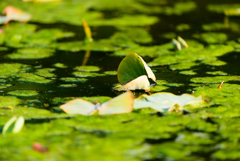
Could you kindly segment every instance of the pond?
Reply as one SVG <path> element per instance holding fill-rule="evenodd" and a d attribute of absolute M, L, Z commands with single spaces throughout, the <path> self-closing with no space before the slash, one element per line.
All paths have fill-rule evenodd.
<path fill-rule="evenodd" d="M 7 22 L 6 18 L 11 13 L 3 13 L 0 18 L 0 132 L 4 133 L 4 127 L 10 118 L 24 118 L 25 124 L 18 133 L 8 133 L 0 135 L 0 160 L 6 161 L 37 160 L 116 160 L 142 161 L 173 160 L 216 160 L 240 160 L 239 146 L 240 134 L 239 118 L 240 114 L 240 68 L 239 64 L 240 56 L 240 3 L 236 0 L 221 1 L 193 0 L 130 0 L 126 1 L 94 0 L 89 1 L 73 0 L 2 0 L 0 4 L 0 12 L 9 5 L 22 10 L 16 15 L 12 14 L 11 21 Z M 123 93 L 113 89 L 118 83 L 117 69 L 123 58 L 132 53 L 136 53 L 142 57 L 155 74 L 157 85 L 151 87 L 151 93 L 140 90 L 133 91 L 135 99 L 142 94 L 150 95 L 161 92 L 167 92 L 177 95 L 188 93 L 197 97 L 202 96 L 205 102 L 185 105 L 180 110 L 166 111 L 157 111 L 151 108 L 135 109 L 130 113 L 107 115 L 99 115 L 95 114 L 88 116 L 67 114 L 59 107 L 69 101 L 78 98 L 94 103 L 104 103 Z M 90 42 L 89 34 L 84 26 L 84 21 L 90 27 L 93 41 Z M 32 17 L 26 22 L 21 22 L 22 15 Z M 183 44 L 181 38 L 188 44 Z"/>

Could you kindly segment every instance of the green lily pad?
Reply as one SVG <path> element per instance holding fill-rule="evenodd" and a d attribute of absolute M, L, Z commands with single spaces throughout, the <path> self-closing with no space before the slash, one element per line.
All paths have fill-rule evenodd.
<path fill-rule="evenodd" d="M 0 89 L 2 89 L 7 88 L 12 86 L 12 84 L 0 84 Z"/>
<path fill-rule="evenodd" d="M 14 107 L 18 105 L 21 101 L 19 98 L 10 96 L 0 96 L 0 106 L 1 108 L 10 106 Z"/>
<path fill-rule="evenodd" d="M 234 4 L 209 4 L 207 7 L 208 10 L 214 12 L 219 13 L 223 13 L 228 16 L 234 16 L 239 15 L 239 13 L 238 9 L 240 8 L 240 4 L 236 3 Z"/>
<path fill-rule="evenodd" d="M 153 62 L 147 63 L 151 66 L 155 66 L 167 64 L 182 63 L 192 61 L 207 59 L 213 58 L 214 57 L 223 55 L 229 52 L 233 51 L 234 48 L 232 46 L 228 45 L 211 45 L 208 47 L 203 49 L 203 47 L 202 45 L 198 45 L 193 47 L 189 44 L 189 48 L 184 49 L 175 53 L 175 54 L 172 53 L 167 55 L 163 55 L 156 58 L 152 61 Z"/>
<path fill-rule="evenodd" d="M 182 31 L 189 30 L 191 28 L 189 24 L 185 24 L 183 23 L 176 26 L 176 28 L 177 31 Z"/>
<path fill-rule="evenodd" d="M 77 85 L 75 84 L 60 84 L 59 87 L 68 88 L 77 87 Z"/>
<path fill-rule="evenodd" d="M 80 82 L 84 83 L 89 79 L 84 78 L 80 78 L 68 77 L 63 77 L 59 79 L 62 81 L 71 83 L 69 82 Z"/>
<path fill-rule="evenodd" d="M 40 94 L 36 91 L 32 90 L 16 90 L 18 91 L 14 91 L 8 92 L 9 95 L 22 97 L 37 96 Z"/>
<path fill-rule="evenodd" d="M 11 59 L 40 59 L 47 58 L 53 55 L 54 50 L 53 49 L 39 48 L 26 48 L 24 49 L 19 49 L 17 52 L 17 53 L 8 54 L 7 57 Z"/>
<path fill-rule="evenodd" d="M 30 73 L 23 73 L 16 75 L 20 78 L 16 81 L 22 82 L 35 83 L 50 83 L 53 81 L 48 79 L 47 79 L 43 77 L 41 77 L 37 75 Z"/>
<path fill-rule="evenodd" d="M 170 43 L 166 43 L 168 44 L 164 44 L 156 46 L 133 46 L 120 50 L 115 51 L 113 54 L 113 55 L 120 56 L 126 56 L 130 53 L 135 52 L 139 54 L 137 55 L 144 56 L 156 57 L 162 55 L 172 54 L 173 52 L 168 50 L 174 49 L 174 45 Z"/>
<path fill-rule="evenodd" d="M 150 88 L 150 91 L 153 92 L 160 92 L 168 89 L 169 87 L 157 84 L 156 86 Z"/>
<path fill-rule="evenodd" d="M 83 72 L 75 71 L 77 72 L 73 72 L 72 74 L 77 77 L 84 78 L 89 77 L 93 77 L 104 76 L 104 74 L 95 73 L 91 73 Z"/>
<path fill-rule="evenodd" d="M 51 72 L 55 71 L 55 69 L 53 68 L 45 68 L 43 69 L 37 69 L 35 73 L 36 75 L 41 76 L 47 78 L 52 78 L 57 76 Z"/>
<path fill-rule="evenodd" d="M 117 75 L 117 71 L 105 71 L 104 74 L 107 75 Z"/>
<path fill-rule="evenodd" d="M 75 70 L 83 72 L 96 72 L 100 70 L 100 68 L 96 66 L 78 66 L 74 68 Z"/>
<path fill-rule="evenodd" d="M 4 33 L 0 34 L 1 35 L 2 35 L 3 40 L 8 46 L 15 47 L 23 47 L 27 44 L 22 43 L 22 40 L 27 38 L 29 36 L 33 34 L 37 28 L 37 26 L 32 24 L 15 23 L 15 24 L 8 25 L 3 27 Z"/>
<path fill-rule="evenodd" d="M 206 83 L 210 84 L 215 83 L 221 83 L 223 81 L 227 82 L 228 81 L 239 81 L 239 76 L 216 76 L 212 77 L 199 77 L 193 78 L 189 81 L 196 83 Z"/>
<path fill-rule="evenodd" d="M 208 64 L 206 65 L 218 66 L 222 66 L 228 64 L 226 62 L 216 59 L 218 58 L 212 57 L 214 58 L 208 58 L 202 61 L 201 63 Z"/>
<path fill-rule="evenodd" d="M 146 29 L 137 27 L 131 27 L 126 28 L 127 27 L 123 28 L 119 28 L 119 31 L 117 32 L 112 36 L 110 38 L 113 44 L 119 46 L 123 47 L 136 46 L 136 43 L 140 43 L 145 44 L 143 43 L 148 43 L 152 42 L 152 38 L 151 36 Z"/>
<path fill-rule="evenodd" d="M 189 71 L 180 71 L 179 74 L 186 75 L 196 75 L 197 73 L 191 70 L 187 70 Z"/>
<path fill-rule="evenodd" d="M 194 35 L 194 37 L 204 41 L 210 44 L 213 43 L 221 43 L 226 42 L 228 38 L 226 34 L 224 33 L 219 33 L 210 32 L 206 33 L 202 33 L 198 35 Z"/>
<path fill-rule="evenodd" d="M 199 64 L 195 62 L 185 62 L 181 63 L 181 62 L 177 64 L 174 64 L 170 65 L 170 69 L 174 70 L 178 70 L 189 69 L 194 66 L 197 66 Z"/>
<path fill-rule="evenodd" d="M 2 63 L 4 64 L 0 64 L 0 78 L 15 77 L 16 74 L 23 73 L 27 71 L 28 69 L 29 71 L 29 66 L 24 64 L 16 63 Z"/>
<path fill-rule="evenodd" d="M 133 54 L 130 54 L 123 59 L 119 65 L 118 70 L 118 82 L 119 80 L 120 84 L 124 84 L 130 82 L 130 81 L 139 77 L 145 75 L 149 78 L 150 78 L 154 81 L 156 81 L 156 80 L 155 76 L 151 70 L 147 65 L 143 59 L 135 53 L 131 53 Z"/>
<path fill-rule="evenodd" d="M 54 67 L 61 68 L 67 68 L 67 66 L 62 63 L 57 63 L 53 65 Z"/>
<path fill-rule="evenodd" d="M 205 73 L 208 73 L 206 74 L 215 75 L 222 75 L 223 76 L 228 75 L 228 73 L 221 71 L 211 71 L 213 72 L 210 71 Z"/>

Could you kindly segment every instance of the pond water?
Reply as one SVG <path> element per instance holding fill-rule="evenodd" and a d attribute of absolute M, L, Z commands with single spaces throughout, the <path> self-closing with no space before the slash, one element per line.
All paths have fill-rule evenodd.
<path fill-rule="evenodd" d="M 101 157 L 105 160 L 171 160 L 240 160 L 238 143 L 240 138 L 239 129 L 240 103 L 239 99 L 240 85 L 239 51 L 240 29 L 239 12 L 240 4 L 237 0 L 221 1 L 191 0 L 186 1 L 146 0 L 132 0 L 123 3 L 119 0 L 113 2 L 106 0 L 94 0 L 90 2 L 83 2 L 79 0 L 51 2 L 26 2 L 10 0 L 3 0 L 0 5 L 0 10 L 9 5 L 19 8 L 32 15 L 32 19 L 26 23 L 12 21 L 7 24 L 0 24 L 3 31 L 0 35 L 0 132 L 5 124 L 12 116 L 24 116 L 26 122 L 22 131 L 17 134 L 9 134 L 0 138 L 0 160 L 59 160 L 81 160 L 79 158 L 87 158 L 84 160 L 95 160 Z M 187 93 L 197 96 L 203 95 L 205 103 L 196 105 L 187 105 L 182 112 L 162 113 L 150 109 L 134 111 L 128 114 L 105 116 L 85 116 L 65 114 L 58 106 L 75 98 L 82 98 L 91 102 L 97 101 L 102 103 L 120 94 L 112 89 L 118 82 L 117 73 L 118 66 L 124 57 L 133 52 L 139 54 L 148 64 L 156 76 L 158 85 L 151 88 L 151 93 L 162 92 L 170 92 L 177 95 Z M 86 42 L 82 21 L 84 17 L 91 29 L 94 41 L 90 43 Z M 178 51 L 172 41 L 180 36 L 188 43 L 189 47 Z M 41 153 L 33 150 L 32 146 L 34 142 L 39 142 L 49 149 L 48 153 Z M 136 91 L 135 97 L 145 92 Z M 216 88 L 224 80 L 222 88 Z"/>

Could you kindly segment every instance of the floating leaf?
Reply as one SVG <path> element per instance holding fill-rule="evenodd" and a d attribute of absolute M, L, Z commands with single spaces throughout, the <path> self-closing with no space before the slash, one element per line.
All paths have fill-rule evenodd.
<path fill-rule="evenodd" d="M 134 97 L 131 91 L 127 91 L 127 92 L 116 97 L 111 100 L 104 103 L 98 108 L 100 116 L 101 115 L 111 114 L 120 113 L 127 113 L 131 112 L 133 107 Z"/>
<path fill-rule="evenodd" d="M 22 116 L 18 117 L 14 116 L 4 125 L 2 133 L 4 134 L 9 133 L 16 133 L 20 132 L 24 124 L 24 118 Z"/>
<path fill-rule="evenodd" d="M 14 91 L 11 91 L 7 93 L 10 95 L 22 97 L 28 97 L 37 96 L 40 94 L 36 91 L 32 90 L 18 90 Z"/>
<path fill-rule="evenodd" d="M 121 62 L 118 68 L 117 75 L 118 73 L 118 79 L 121 85 L 118 86 L 113 89 L 115 89 L 120 91 L 133 90 L 139 89 L 148 90 L 150 89 L 150 82 L 148 81 L 148 77 L 149 78 L 155 82 L 156 82 L 156 78 L 152 71 L 148 66 L 144 60 L 138 55 L 136 53 L 132 53 L 132 54 L 127 55 Z"/>
<path fill-rule="evenodd" d="M 63 111 L 69 114 L 76 114 L 87 115 L 91 115 L 98 110 L 100 115 L 112 114 L 127 113 L 132 111 L 133 107 L 134 98 L 132 93 L 131 91 L 127 91 L 127 92 L 116 97 L 100 105 L 98 104 L 95 105 L 87 101 L 80 99 L 76 99 L 72 100 L 61 106 L 60 107 Z"/>
<path fill-rule="evenodd" d="M 121 84 L 126 83 L 134 79 L 140 77 L 138 76 L 146 75 L 154 81 L 156 81 L 155 75 L 154 75 L 152 71 L 147 65 L 143 59 L 138 55 L 136 53 L 132 53 L 132 54 L 127 55 L 121 62 L 118 68 L 118 80 Z"/>
<path fill-rule="evenodd" d="M 171 109 L 176 105 L 180 106 L 184 106 L 188 104 L 194 103 L 198 103 L 203 101 L 203 99 L 201 95 L 198 97 L 188 94 L 183 94 L 179 96 L 175 95 L 171 93 L 161 92 L 163 93 L 157 93 L 150 96 L 145 94 L 134 100 L 134 108 L 137 109 L 145 108 L 149 107 L 161 112 L 166 111 L 169 109 Z"/>
<path fill-rule="evenodd" d="M 6 14 L 6 18 L 1 21 L 0 24 L 1 22 L 3 23 L 7 23 L 12 20 L 23 22 L 26 22 L 30 20 L 31 19 L 31 15 L 30 14 L 23 11 L 19 9 L 12 6 L 8 6 L 4 8 L 3 13 Z"/>
<path fill-rule="evenodd" d="M 141 90 L 150 91 L 150 83 L 147 76 L 146 75 L 142 75 L 144 76 L 141 76 L 131 81 L 130 82 L 123 85 L 118 85 L 112 89 L 120 91 L 135 90 Z"/>
<path fill-rule="evenodd" d="M 84 72 L 97 72 L 101 69 L 97 66 L 78 66 L 73 69 Z"/>
<path fill-rule="evenodd" d="M 65 112 L 69 114 L 74 114 L 89 115 L 93 114 L 96 110 L 96 109 L 95 105 L 87 101 L 80 99 L 73 99 L 75 100 L 70 101 L 65 104 L 60 106 L 61 109 Z"/>

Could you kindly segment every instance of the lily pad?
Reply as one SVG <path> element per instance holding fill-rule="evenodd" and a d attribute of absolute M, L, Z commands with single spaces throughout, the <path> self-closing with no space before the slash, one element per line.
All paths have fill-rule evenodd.
<path fill-rule="evenodd" d="M 68 82 L 82 82 L 83 83 L 87 81 L 89 79 L 84 78 L 80 78 L 68 77 L 64 77 L 60 78 L 61 81 Z"/>
<path fill-rule="evenodd" d="M 210 32 L 206 33 L 202 33 L 198 35 L 194 35 L 195 38 L 199 38 L 199 39 L 204 41 L 210 44 L 213 43 L 221 43 L 226 42 L 228 38 L 226 34 L 224 33 L 219 33 Z"/>
<path fill-rule="evenodd" d="M 130 54 L 123 59 L 119 65 L 118 70 L 118 81 L 122 84 L 127 83 L 134 79 L 138 78 L 139 76 L 146 75 L 149 79 L 150 77 L 153 81 L 157 81 L 156 80 L 155 76 L 151 70 L 147 65 L 143 59 L 138 55 L 135 53 L 131 53 L 133 54 Z"/>
<path fill-rule="evenodd" d="M 24 49 L 19 49 L 17 52 L 17 53 L 8 54 L 7 57 L 11 59 L 40 59 L 47 58 L 53 55 L 54 50 L 53 49 L 39 48 L 26 48 Z"/>
<path fill-rule="evenodd" d="M 135 79 L 134 79 L 127 83 L 126 84 L 118 85 L 112 89 L 119 91 L 135 90 L 141 90 L 150 91 L 150 83 L 147 76 L 145 75 L 143 75 L 139 77 Z"/>
<path fill-rule="evenodd" d="M 61 106 L 60 108 L 64 110 L 66 113 L 71 114 L 91 115 L 95 112 L 98 111 L 100 115 L 112 114 L 127 113 L 132 111 L 133 107 L 133 103 L 134 99 L 133 95 L 131 91 L 129 91 L 116 97 L 111 100 L 100 105 L 95 105 L 91 103 L 80 99 L 76 99 L 69 102 Z"/>
<path fill-rule="evenodd" d="M 83 72 L 96 72 L 100 70 L 101 69 L 97 66 L 78 66 L 74 68 L 75 70 Z"/>
<path fill-rule="evenodd" d="M 53 68 L 45 68 L 43 69 L 37 69 L 35 73 L 36 75 L 41 76 L 47 78 L 52 78 L 57 76 L 51 72 L 55 71 L 55 69 Z"/>
<path fill-rule="evenodd" d="M 54 67 L 61 68 L 67 68 L 67 66 L 62 63 L 57 63 L 53 65 Z"/>
<path fill-rule="evenodd" d="M 40 94 L 36 91 L 32 90 L 16 90 L 18 91 L 14 91 L 8 92 L 8 94 L 13 96 L 26 97 L 37 96 Z"/>
<path fill-rule="evenodd" d="M 16 63 L 10 63 L 12 64 L 6 63 L 2 63 L 4 64 L 0 64 L 0 78 L 15 77 L 16 74 L 23 73 L 29 70 L 29 66 L 24 64 Z"/>
<path fill-rule="evenodd" d="M 188 75 L 196 75 L 197 73 L 191 70 L 187 70 L 189 71 L 180 71 L 179 74 Z"/>
<path fill-rule="evenodd" d="M 104 76 L 104 74 L 95 73 L 91 73 L 83 72 L 75 71 L 77 72 L 73 72 L 72 74 L 77 77 L 84 78 L 89 77 L 93 77 Z"/>
<path fill-rule="evenodd" d="M 75 84 L 60 84 L 59 87 L 68 88 L 77 87 L 77 85 Z"/>
<path fill-rule="evenodd" d="M 175 105 L 182 106 L 193 103 L 198 103 L 203 102 L 203 100 L 202 96 L 196 97 L 192 95 L 188 94 L 183 94 L 179 96 L 174 95 L 170 93 L 157 93 L 150 96 L 149 96 L 145 94 L 141 96 L 134 101 L 134 109 L 138 109 L 150 107 L 156 110 L 161 112 L 166 111 L 170 109 L 174 108 Z"/>
<path fill-rule="evenodd" d="M 205 73 L 208 73 L 206 74 L 213 75 L 224 75 L 222 76 L 227 75 L 228 75 L 228 74 L 222 71 L 211 71 L 213 72 L 210 71 Z"/>
<path fill-rule="evenodd" d="M 16 75 L 20 78 L 16 81 L 22 82 L 35 83 L 45 83 L 43 84 L 47 83 L 51 83 L 53 81 L 48 79 L 47 79 L 43 77 L 41 77 L 31 73 L 23 73 Z"/>
<path fill-rule="evenodd" d="M 10 96 L 0 96 L 0 106 L 1 108 L 11 106 L 13 107 L 18 105 L 21 101 L 19 98 Z"/>
<path fill-rule="evenodd" d="M 104 74 L 107 75 L 117 75 L 117 71 L 105 71 Z"/>

